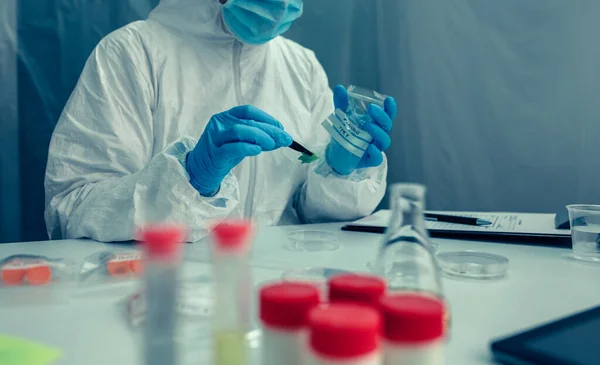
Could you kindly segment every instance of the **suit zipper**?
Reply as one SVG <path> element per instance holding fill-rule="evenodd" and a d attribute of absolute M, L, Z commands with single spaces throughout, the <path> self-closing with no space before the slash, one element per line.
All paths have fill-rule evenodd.
<path fill-rule="evenodd" d="M 243 44 L 235 39 L 233 47 L 233 62 L 234 82 L 235 96 L 238 105 L 246 104 L 243 99 L 241 87 L 241 68 L 240 64 Z M 252 216 L 253 208 L 253 198 L 256 182 L 256 175 L 257 161 L 256 157 L 250 157 L 249 160 L 250 169 L 249 174 L 249 184 L 247 192 L 247 196 L 245 206 L 245 212 L 244 217 L 249 220 Z"/>

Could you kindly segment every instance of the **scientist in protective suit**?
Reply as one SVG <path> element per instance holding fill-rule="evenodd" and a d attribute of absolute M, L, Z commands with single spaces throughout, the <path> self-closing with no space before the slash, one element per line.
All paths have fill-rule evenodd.
<path fill-rule="evenodd" d="M 209 222 L 225 218 L 251 218 L 260 225 L 356 219 L 371 213 L 383 197 L 386 186 L 387 162 L 383 152 L 390 144 L 389 131 L 396 113 L 396 102 L 388 97 L 383 109 L 373 105 L 368 109 L 373 121 L 364 127 L 374 138 L 356 170 L 345 164 L 348 159 L 327 148 L 329 136 L 320 123 L 336 108 L 346 109 L 348 102 L 346 90 L 341 85 L 330 91 L 326 74 L 313 52 L 281 36 L 302 13 L 303 0 L 162 0 L 146 21 L 137 21 L 115 31 L 102 40 L 90 56 L 52 136 L 45 180 L 47 229 L 51 239 L 86 237 L 101 241 L 132 240 L 137 229 L 149 221 L 172 221 L 187 225 L 190 231 L 189 240 L 196 241 L 206 235 Z M 310 164 L 301 164 L 297 159 L 300 154 L 288 148 L 294 139 L 323 157 Z"/>

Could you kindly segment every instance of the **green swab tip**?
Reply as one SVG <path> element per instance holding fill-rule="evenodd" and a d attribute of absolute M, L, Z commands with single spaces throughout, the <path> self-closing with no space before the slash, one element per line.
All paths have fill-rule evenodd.
<path fill-rule="evenodd" d="M 318 160 L 319 157 L 315 154 L 314 155 L 314 152 L 312 156 L 306 154 L 302 154 L 298 159 L 299 160 L 303 163 L 301 164 L 306 164 L 311 163 L 317 160 Z"/>

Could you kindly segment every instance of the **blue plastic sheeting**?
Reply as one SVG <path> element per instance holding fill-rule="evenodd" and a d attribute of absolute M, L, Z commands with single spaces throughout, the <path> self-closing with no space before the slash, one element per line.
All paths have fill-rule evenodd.
<path fill-rule="evenodd" d="M 0 3 L 0 242 L 17 239 L 20 235 L 20 216 L 18 167 L 18 131 L 16 59 L 16 25 L 17 19 L 16 0 L 5 0 Z"/>
<path fill-rule="evenodd" d="M 421 181 L 428 186 L 429 208 L 462 210 L 555 211 L 567 204 L 577 202 L 600 203 L 600 177 L 598 145 L 600 138 L 600 44 L 597 39 L 600 32 L 600 0 L 509 0 L 495 1 L 461 0 L 426 1 L 408 0 L 305 0 L 305 14 L 292 28 L 291 37 L 312 48 L 323 63 L 332 83 L 359 84 L 396 97 L 399 113 L 392 134 L 393 143 L 388 155 L 390 162 L 389 181 Z"/>
<path fill-rule="evenodd" d="M 599 202 L 600 156 L 596 148 L 600 135 L 600 46 L 596 35 L 600 33 L 600 0 L 514 0 L 492 1 L 464 0 L 425 1 L 409 0 L 305 0 L 305 13 L 287 35 L 314 50 L 328 73 L 331 84 L 355 84 L 379 90 L 398 99 L 399 114 L 392 132 L 393 144 L 388 154 L 390 161 L 389 181 L 418 181 L 427 183 L 430 209 L 552 211 L 572 202 Z M 0 242 L 46 238 L 43 220 L 43 179 L 50 134 L 91 50 L 102 36 L 128 22 L 145 17 L 158 0 L 0 0 L 0 116 Z"/>
<path fill-rule="evenodd" d="M 101 38 L 113 30 L 132 21 L 145 18 L 158 0 L 3 0 L 0 5 L 0 83 L 4 86 L 0 102 L 3 121 L 1 131 L 10 128 L 11 144 L 0 143 L 0 185 L 2 192 L 0 196 L 0 242 L 47 239 L 43 217 L 44 199 L 43 179 L 47 157 L 47 150 L 52 131 L 90 53 Z M 11 81 L 16 81 L 16 88 L 9 87 L 8 94 L 4 92 L 5 81 L 9 86 Z M 2 140 L 10 138 L 2 132 Z M 9 120 L 8 126 L 3 122 Z"/>

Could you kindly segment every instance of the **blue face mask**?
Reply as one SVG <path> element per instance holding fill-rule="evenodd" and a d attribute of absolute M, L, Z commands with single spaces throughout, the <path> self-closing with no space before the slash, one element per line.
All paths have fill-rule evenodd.
<path fill-rule="evenodd" d="M 267 42 L 288 30 L 293 22 L 295 20 L 301 16 L 303 7 L 303 0 L 228 0 L 223 6 L 223 18 L 230 31 L 242 42 L 252 44 L 262 44 Z"/>

